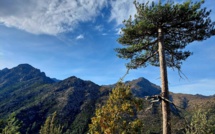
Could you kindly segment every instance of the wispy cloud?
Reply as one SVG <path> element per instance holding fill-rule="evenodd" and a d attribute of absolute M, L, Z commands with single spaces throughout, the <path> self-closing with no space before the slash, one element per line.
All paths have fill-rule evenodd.
<path fill-rule="evenodd" d="M 103 36 L 109 35 L 106 33 L 102 33 Z"/>
<path fill-rule="evenodd" d="M 122 34 L 122 29 L 120 28 L 116 28 L 116 34 L 118 35 L 122 35 L 123 33 Z"/>
<path fill-rule="evenodd" d="M 13 27 L 35 34 L 42 34 L 57 35 L 61 33 L 69 31 L 73 31 L 77 27 L 80 22 L 84 22 L 91 21 L 95 20 L 95 17 L 99 15 L 104 16 L 104 12 L 101 10 L 109 4 L 110 12 L 109 21 L 115 21 L 117 25 L 121 25 L 124 19 L 128 19 L 130 15 L 133 16 L 136 12 L 135 6 L 131 0 L 109 0 L 111 1 L 103 0 L 13 0 L 13 3 L 9 0 L 0 0 L 0 23 L 8 27 Z M 103 26 L 98 24 L 95 28 L 100 31 L 103 31 Z M 205 2 L 205 6 L 208 6 L 211 10 L 213 4 Z M 136 0 L 139 2 L 146 2 L 149 0 Z M 212 11 L 212 18 L 214 21 L 214 11 Z M 153 0 L 157 2 L 159 0 Z"/>
<path fill-rule="evenodd" d="M 215 94 L 215 86 L 214 88 L 215 79 L 201 79 L 203 80 L 198 80 L 196 81 L 183 84 L 172 86 L 170 86 L 170 90 L 174 92 L 179 93 L 184 92 L 190 94 L 195 94 L 199 93 L 203 95 L 210 95 Z"/>
<path fill-rule="evenodd" d="M 136 14 L 136 9 L 132 1 L 130 0 L 112 0 L 110 4 L 111 4 L 112 9 L 111 11 L 111 15 L 109 20 L 111 21 L 115 20 L 117 24 L 118 25 L 122 24 L 122 22 L 126 19 L 128 19 L 130 15 L 133 16 L 134 16 L 135 12 Z M 136 1 L 142 2 L 153 1 L 151 0 L 138 0 Z M 156 1 L 158 0 L 154 0 Z"/>
<path fill-rule="evenodd" d="M 110 21 L 115 20 L 117 24 L 117 25 L 122 24 L 123 20 L 128 19 L 130 15 L 135 13 L 135 10 L 133 6 L 134 6 L 132 2 L 129 1 L 131 0 L 121 0 L 119 1 L 111 1 L 112 10 L 111 11 Z"/>
<path fill-rule="evenodd" d="M 76 27 L 79 22 L 84 22 L 89 21 L 96 17 L 101 9 L 105 6 L 107 0 L 83 0 L 79 1 L 69 0 L 32 0 L 13 0 L 13 2 L 6 0 L 0 0 L 0 23 L 1 23 L 9 27 L 15 27 L 34 34 L 43 34 L 56 35 L 60 33 L 68 31 L 72 31 Z"/>
<path fill-rule="evenodd" d="M 76 39 L 77 40 L 84 39 L 84 35 L 82 34 L 81 34 L 77 36 Z"/>
<path fill-rule="evenodd" d="M 104 30 L 104 26 L 102 25 L 96 25 L 95 28 L 95 30 L 99 31 L 103 31 Z"/>

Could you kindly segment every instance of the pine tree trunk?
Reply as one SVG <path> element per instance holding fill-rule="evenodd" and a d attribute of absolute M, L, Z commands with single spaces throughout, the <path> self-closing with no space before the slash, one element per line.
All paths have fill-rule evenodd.
<path fill-rule="evenodd" d="M 161 92 L 162 97 L 167 98 L 165 99 L 169 99 L 168 82 L 167 75 L 167 71 L 164 48 L 164 42 L 163 33 L 161 28 L 159 28 L 158 31 L 158 46 L 159 56 L 160 68 L 161 84 L 161 88 L 162 92 Z M 171 130 L 170 117 L 170 108 L 169 103 L 163 100 L 162 101 L 162 108 L 163 124 L 163 134 L 171 134 Z"/>

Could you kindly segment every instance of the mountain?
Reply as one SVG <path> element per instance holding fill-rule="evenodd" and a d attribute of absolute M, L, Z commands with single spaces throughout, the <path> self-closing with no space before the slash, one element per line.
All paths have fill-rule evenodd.
<path fill-rule="evenodd" d="M 38 89 L 38 86 L 42 85 L 46 86 L 45 85 L 54 83 L 54 81 L 48 77 L 42 72 L 38 69 L 33 68 L 33 67 L 27 64 L 23 64 L 11 69 L 4 69 L 0 71 L 0 114 L 1 112 L 0 117 L 3 117 L 9 113 L 13 112 L 19 109 L 27 104 L 32 103 L 39 98 L 36 97 L 42 95 L 43 89 Z"/>
<path fill-rule="evenodd" d="M 198 95 L 192 95 L 179 93 L 175 94 L 177 93 L 170 93 L 170 94 L 174 101 L 175 105 L 176 105 L 189 111 L 190 110 L 192 110 L 198 107 L 199 106 L 204 106 L 205 109 L 210 109 L 208 108 L 212 107 L 210 106 L 215 104 L 215 97 L 213 96 L 206 96 L 200 95 L 196 94 Z"/>
<path fill-rule="evenodd" d="M 99 96 L 99 86 L 89 81 L 84 81 L 80 79 L 73 76 L 67 79 L 51 85 L 43 86 L 38 87 L 37 89 L 43 91 L 43 95 L 38 95 L 38 100 L 34 101 L 34 105 L 32 105 L 26 108 L 21 110 L 17 115 L 18 118 L 22 120 L 23 124 L 23 133 L 30 128 L 29 133 L 38 132 L 39 126 L 43 124 L 48 115 L 49 115 L 56 111 L 59 113 L 58 120 L 60 122 L 64 122 L 64 126 L 73 128 L 73 132 L 82 130 L 82 132 L 86 128 L 95 109 L 95 102 Z M 32 125 L 36 123 L 37 127 L 32 128 Z M 78 127 L 74 127 L 77 123 L 81 126 Z M 81 120 L 77 119 L 81 116 Z M 76 124 L 72 123 L 76 121 Z M 66 124 L 70 124 L 69 126 Z M 31 126 L 28 125 L 31 124 Z"/>
<path fill-rule="evenodd" d="M 0 71 L 0 84 L 1 82 L 0 88 L 2 88 L 22 82 L 34 83 L 36 80 L 37 82 L 38 83 L 53 83 L 54 81 L 50 78 L 46 76 L 44 72 L 42 72 L 38 69 L 35 68 L 28 64 L 21 64 L 16 67 L 11 69 L 8 69 L 6 68 Z"/>
<path fill-rule="evenodd" d="M 100 86 L 89 81 L 84 81 L 74 76 L 69 78 L 62 81 L 56 82 L 52 79 L 48 77 L 42 72 L 38 69 L 36 69 L 31 66 L 27 64 L 22 64 L 18 66 L 11 69 L 4 69 L 0 71 L 0 118 L 6 118 L 10 113 L 15 112 L 17 113 L 17 118 L 22 121 L 22 133 L 28 132 L 29 133 L 38 133 L 39 128 L 44 122 L 48 115 L 56 111 L 60 113 L 58 119 L 66 124 L 72 124 L 74 122 L 84 122 L 82 126 L 83 128 L 87 128 L 88 123 L 91 116 L 92 116 L 95 109 L 95 102 L 99 96 L 99 90 Z M 82 120 L 78 120 L 79 116 L 86 113 L 90 115 L 90 117 L 87 116 L 84 121 Z M 33 124 L 37 124 L 36 126 Z M 77 127 L 74 129 L 78 129 Z"/>
<path fill-rule="evenodd" d="M 160 87 L 152 83 L 146 79 L 142 77 L 131 81 L 124 82 L 127 84 L 131 86 L 131 90 L 134 96 L 139 97 L 143 97 L 148 96 L 157 95 L 161 93 L 161 91 Z"/>
<path fill-rule="evenodd" d="M 107 99 L 109 94 L 114 85 L 100 86 L 90 81 L 82 80 L 74 76 L 68 78 L 60 81 L 46 76 L 45 73 L 27 64 L 22 64 L 10 69 L 6 68 L 0 71 L 0 119 L 6 119 L 12 112 L 16 112 L 16 118 L 22 122 L 21 133 L 37 134 L 41 126 L 45 121 L 48 116 L 56 111 L 57 113 L 57 122 L 64 126 L 64 130 L 68 129 L 70 134 L 82 134 L 87 132 L 88 126 L 91 118 L 94 114 L 95 108 L 104 104 Z M 141 98 L 148 96 L 160 94 L 160 87 L 150 82 L 144 78 L 140 78 L 135 80 L 124 82 L 129 85 L 130 85 L 132 93 L 137 97 Z M 215 102 L 213 95 L 209 97 L 204 96 L 194 95 L 177 94 L 171 93 L 171 96 L 174 101 L 174 103 L 188 109 L 192 109 L 195 104 L 200 103 L 204 104 L 207 103 L 210 108 L 209 102 Z M 151 113 L 146 114 L 144 113 L 142 114 L 150 117 L 148 119 L 153 120 Z M 148 123 L 148 127 L 150 127 L 150 123 Z"/>

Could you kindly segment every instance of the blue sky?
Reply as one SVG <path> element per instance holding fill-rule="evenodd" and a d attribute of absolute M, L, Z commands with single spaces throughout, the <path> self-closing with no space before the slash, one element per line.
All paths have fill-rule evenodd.
<path fill-rule="evenodd" d="M 47 76 L 63 80 L 71 76 L 75 76 L 85 80 L 90 80 L 100 85 L 112 84 L 117 82 L 126 72 L 125 64 L 127 61 L 117 57 L 114 48 L 122 46 L 116 41 L 119 36 L 120 28 L 123 26 L 122 21 L 130 16 L 135 14 L 135 9 L 133 4 L 133 0 L 80 0 L 73 1 L 69 0 L 15 0 L 11 1 L 7 0 L 0 0 L 0 69 L 6 68 L 11 68 L 23 63 L 28 63 L 46 73 Z M 186 48 L 195 53 L 185 61 L 182 66 L 182 70 L 187 78 L 181 79 L 178 74 L 178 72 L 171 69 L 168 70 L 169 84 L 170 91 L 177 93 L 183 93 L 196 94 L 211 95 L 215 94 L 215 36 L 202 42 L 194 42 Z M 125 81 L 143 77 L 160 86 L 159 72 L 159 68 L 148 66 L 148 67 L 135 70 L 131 70 L 125 78 Z M 207 0 L 203 6 L 212 9 L 211 18 L 215 22 L 215 0 Z M 146 0 L 140 0 L 142 3 Z M 181 0 L 177 2 L 184 2 Z"/>

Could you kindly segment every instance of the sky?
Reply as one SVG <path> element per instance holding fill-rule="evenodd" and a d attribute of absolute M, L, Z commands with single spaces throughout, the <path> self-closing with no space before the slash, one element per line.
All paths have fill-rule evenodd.
<path fill-rule="evenodd" d="M 120 31 L 123 26 L 123 20 L 128 19 L 130 15 L 134 15 L 136 11 L 132 0 L 35 0 L 0 0 L 0 69 L 7 68 L 13 68 L 20 64 L 27 63 L 40 70 L 50 77 L 62 80 L 71 76 L 75 76 L 84 80 L 89 80 L 100 85 L 114 84 L 125 75 L 127 70 L 125 66 L 128 61 L 118 58 L 114 49 L 122 46 L 116 41 L 120 36 Z M 169 89 L 171 92 L 180 93 L 210 95 L 215 95 L 215 36 L 201 42 L 195 42 L 188 45 L 186 49 L 192 51 L 193 55 L 188 58 L 182 65 L 183 78 L 180 77 L 177 70 L 168 69 Z M 158 67 L 149 66 L 135 70 L 130 70 L 128 75 L 123 79 L 126 81 L 136 79 L 140 77 L 144 77 L 156 85 L 160 85 L 160 73 Z M 203 6 L 212 10 L 210 17 L 215 22 L 215 0 L 206 0 Z M 138 0 L 141 2 L 146 2 L 146 0 Z M 184 0 L 178 0 L 179 4 Z"/>

